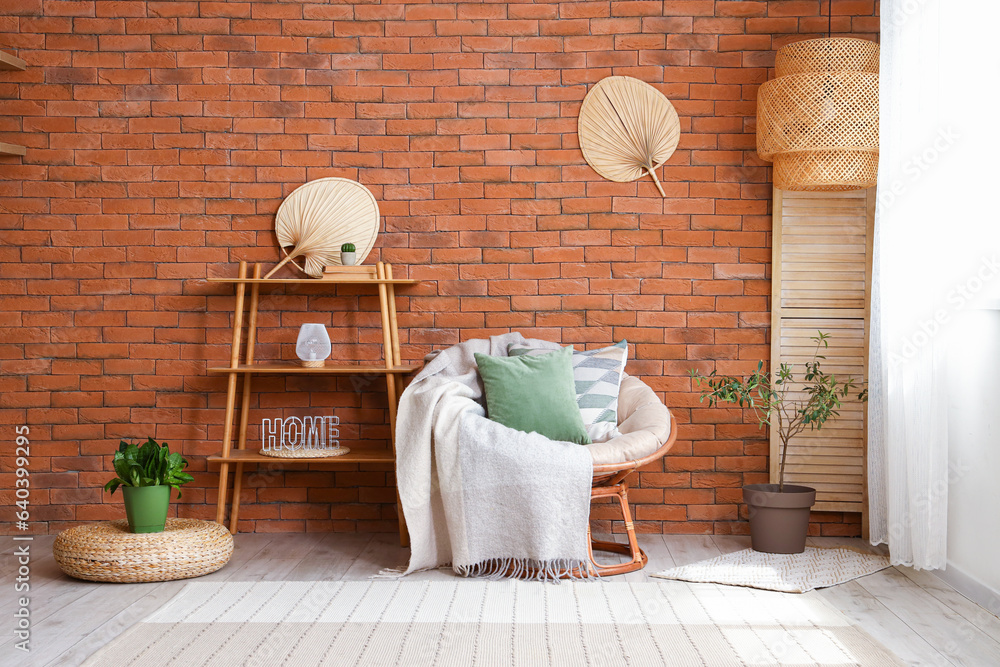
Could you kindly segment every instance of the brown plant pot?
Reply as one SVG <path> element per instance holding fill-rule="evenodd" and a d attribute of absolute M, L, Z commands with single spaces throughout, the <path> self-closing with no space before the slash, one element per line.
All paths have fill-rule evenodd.
<path fill-rule="evenodd" d="M 760 552 L 780 554 L 795 554 L 804 552 L 810 514 L 810 509 L 815 502 L 816 490 L 809 487 L 785 484 L 783 492 L 778 492 L 778 484 L 752 484 L 743 486 L 744 501 L 748 504 L 751 533 L 752 549 Z"/>

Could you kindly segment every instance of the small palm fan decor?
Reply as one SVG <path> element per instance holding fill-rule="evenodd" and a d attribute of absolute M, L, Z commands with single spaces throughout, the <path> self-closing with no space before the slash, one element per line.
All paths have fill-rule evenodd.
<path fill-rule="evenodd" d="M 346 241 L 356 244 L 359 264 L 370 253 L 378 233 L 379 223 L 379 210 L 375 198 L 367 188 L 358 182 L 343 178 L 330 177 L 311 181 L 293 191 L 280 206 L 275 219 L 275 230 L 279 245 L 286 256 L 264 278 L 269 277 L 289 261 L 306 274 L 315 278 L 322 278 L 324 265 L 341 265 L 340 248 Z M 295 258 L 301 258 L 302 264 L 294 262 Z"/>
<path fill-rule="evenodd" d="M 583 100 L 578 123 L 578 135 L 584 157 L 594 170 L 603 177 L 616 182 L 632 182 L 649 173 L 661 195 L 666 196 L 655 171 L 674 153 L 679 141 L 680 129 L 677 112 L 667 98 L 653 86 L 632 77 L 612 76 L 599 81 Z"/>

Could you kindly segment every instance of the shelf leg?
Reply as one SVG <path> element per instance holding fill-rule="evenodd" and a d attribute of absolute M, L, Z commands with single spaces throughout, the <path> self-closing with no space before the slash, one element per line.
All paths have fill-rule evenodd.
<path fill-rule="evenodd" d="M 230 516 L 230 532 L 235 535 L 238 531 L 238 525 L 239 511 L 241 499 L 242 484 L 244 471 L 244 464 L 241 462 L 235 464 L 234 480 L 233 485 L 233 495 Z M 250 379 L 248 373 L 244 381 L 249 385 Z M 241 445 L 238 449 L 245 449 Z"/>
<path fill-rule="evenodd" d="M 397 383 L 394 374 L 386 373 L 387 397 L 389 407 L 391 440 L 393 453 L 395 456 L 395 425 L 396 419 Z M 400 542 L 401 546 L 405 547 L 409 546 L 409 538 L 402 506 L 398 490 L 398 482 L 394 479 L 396 486 L 397 512 L 397 517 L 400 534 Z M 393 475 L 395 478 L 395 461 L 393 464 Z"/>
<path fill-rule="evenodd" d="M 395 288 L 394 284 L 387 284 L 387 297 L 389 312 L 390 335 L 392 346 L 393 363 L 397 366 L 402 365 L 399 340 L 395 296 Z M 399 528 L 401 539 L 401 546 L 409 546 L 409 539 L 408 532 L 397 487 L 397 508 Z M 404 390 L 404 377 L 400 374 L 395 374 L 393 378 L 396 389 L 394 404 L 398 406 L 398 402 Z M 394 278 L 392 265 L 387 263 L 385 267 L 385 276 L 389 279 Z M 392 450 L 395 456 L 395 420 L 393 416 Z"/>
<path fill-rule="evenodd" d="M 216 522 L 225 525 L 225 517 L 226 499 L 229 470 L 229 465 L 226 461 L 220 464 L 218 494 Z"/>
<path fill-rule="evenodd" d="M 390 437 L 393 454 L 395 454 L 395 425 L 397 409 L 396 381 L 393 374 L 387 372 L 386 376 L 387 394 L 388 401 L 390 428 L 391 432 Z"/>
<path fill-rule="evenodd" d="M 398 330 L 395 296 L 395 284 L 386 284 L 390 331 L 390 339 L 391 343 L 393 364 L 397 366 L 401 364 L 401 357 Z M 393 273 L 392 264 L 385 264 L 384 274 L 387 279 L 393 279 Z"/>
<path fill-rule="evenodd" d="M 230 368 L 234 369 L 238 367 L 242 334 L 246 283 L 238 283 L 236 290 L 236 303 L 234 313 Z M 230 373 L 228 377 L 227 396 L 223 442 L 223 456 L 228 458 L 231 449 L 235 410 L 237 377 L 236 373 Z M 217 511 L 217 522 L 224 525 L 227 495 L 229 464 L 223 461 L 220 469 L 219 492 Z M 247 277 L 247 265 L 246 261 L 240 261 L 238 277 L 243 280 Z"/>
<path fill-rule="evenodd" d="M 260 285 L 255 283 L 251 286 L 245 362 L 248 366 L 253 364 L 255 359 L 255 347 Z M 237 449 L 242 450 L 246 448 L 246 440 L 252 388 L 252 373 L 245 373 L 243 381 L 243 392 L 240 413 L 240 424 L 237 442 Z M 230 530 L 234 535 L 238 530 L 238 522 L 244 469 L 244 465 L 241 461 L 235 465 L 233 493 L 230 522 Z M 259 279 L 261 275 L 261 265 L 257 262 L 254 266 L 253 278 Z"/>
<path fill-rule="evenodd" d="M 238 522 L 240 502 L 240 497 L 242 489 L 243 470 L 244 464 L 238 462 L 235 466 L 233 496 L 230 520 L 230 532 L 235 535 L 238 531 Z"/>
<path fill-rule="evenodd" d="M 383 338 L 383 351 L 387 371 L 399 363 L 398 340 L 395 331 L 395 315 L 394 292 L 391 285 L 379 284 L 379 292 Z M 394 373 L 386 372 L 387 399 L 389 413 L 390 443 L 395 456 L 395 428 L 397 408 L 397 380 Z M 405 519 L 399 495 L 397 482 L 396 492 L 397 504 L 397 516 L 401 547 L 409 546 L 409 538 L 405 523 Z M 380 279 L 391 278 L 391 265 L 379 262 L 376 269 L 376 276 Z M 393 467 L 393 474 L 395 478 L 395 461 Z"/>

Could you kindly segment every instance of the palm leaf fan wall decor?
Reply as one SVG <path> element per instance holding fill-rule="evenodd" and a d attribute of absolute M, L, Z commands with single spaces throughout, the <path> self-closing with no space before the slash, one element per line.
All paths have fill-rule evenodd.
<path fill-rule="evenodd" d="M 275 230 L 279 245 L 286 255 L 265 277 L 269 277 L 289 261 L 306 274 L 317 278 L 322 277 L 324 266 L 340 264 L 340 250 L 343 243 L 353 243 L 357 249 L 357 263 L 361 264 L 373 248 L 379 227 L 379 210 L 375 198 L 367 188 L 358 182 L 343 178 L 330 177 L 311 181 L 294 190 L 281 204 L 275 217 Z M 301 258 L 302 266 L 291 260 Z"/>
<path fill-rule="evenodd" d="M 632 77 L 613 76 L 600 80 L 583 100 L 578 122 L 578 135 L 584 158 L 602 177 L 618 182 L 628 182 L 636 180 L 649 173 L 662 197 L 666 195 L 655 172 L 673 153 L 678 145 L 680 129 L 677 112 L 667 98 L 653 86 Z"/>

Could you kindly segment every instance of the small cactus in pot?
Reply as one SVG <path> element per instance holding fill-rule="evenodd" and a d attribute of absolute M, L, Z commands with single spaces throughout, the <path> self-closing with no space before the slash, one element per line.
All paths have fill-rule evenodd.
<path fill-rule="evenodd" d="M 356 246 L 352 243 L 344 243 L 341 248 L 341 264 L 344 266 L 354 266 L 356 259 Z"/>

